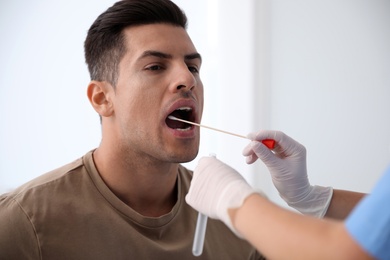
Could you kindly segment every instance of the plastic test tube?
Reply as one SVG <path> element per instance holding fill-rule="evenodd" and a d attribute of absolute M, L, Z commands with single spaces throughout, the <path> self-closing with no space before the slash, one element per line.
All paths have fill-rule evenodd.
<path fill-rule="evenodd" d="M 194 256 L 199 256 L 202 254 L 203 250 L 205 236 L 207 224 L 208 217 L 205 215 L 199 212 L 198 215 L 194 238 L 192 251 Z M 209 156 L 215 157 L 217 156 L 213 153 Z"/>
<path fill-rule="evenodd" d="M 199 256 L 202 254 L 203 250 L 205 235 L 207 224 L 208 217 L 205 215 L 201 213 L 198 213 L 197 224 L 196 226 L 194 238 L 192 252 L 194 256 Z"/>

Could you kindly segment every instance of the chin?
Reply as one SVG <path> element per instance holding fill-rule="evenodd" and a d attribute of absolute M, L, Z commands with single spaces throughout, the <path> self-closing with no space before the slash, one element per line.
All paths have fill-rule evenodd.
<path fill-rule="evenodd" d="M 177 162 L 180 163 L 186 163 L 191 161 L 195 159 L 198 154 L 198 150 L 197 150 L 193 152 L 189 151 L 184 152 L 177 156 Z"/>

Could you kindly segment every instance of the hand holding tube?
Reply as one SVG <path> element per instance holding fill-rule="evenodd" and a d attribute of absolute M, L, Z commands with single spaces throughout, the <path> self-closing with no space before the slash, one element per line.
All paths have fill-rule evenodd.
<path fill-rule="evenodd" d="M 318 217 L 323 217 L 327 210 L 332 196 L 332 187 L 311 186 L 307 175 L 306 162 L 306 148 L 302 145 L 283 133 L 278 131 L 272 131 L 264 130 L 248 135 L 253 141 L 243 150 L 243 155 L 247 157 L 247 163 L 250 164 L 255 162 L 259 158 L 265 163 L 271 174 L 273 182 L 281 197 L 286 201 L 288 205 L 296 209 L 302 213 Z M 276 146 L 272 151 L 260 142 L 265 139 L 272 139 L 276 141 Z"/>
<path fill-rule="evenodd" d="M 237 171 L 217 159 L 213 157 L 204 157 L 200 159 L 194 171 L 193 176 L 188 194 L 186 196 L 186 200 L 188 204 L 198 211 L 212 218 L 221 220 L 237 235 L 242 237 L 233 226 L 230 218 L 228 214 L 228 209 L 240 207 L 248 196 L 256 192 Z"/>

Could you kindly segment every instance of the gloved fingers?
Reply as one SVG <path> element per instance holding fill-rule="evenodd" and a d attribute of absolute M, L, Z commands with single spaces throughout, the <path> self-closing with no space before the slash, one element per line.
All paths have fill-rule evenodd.
<path fill-rule="evenodd" d="M 207 174 L 204 174 L 204 164 L 200 163 L 196 166 L 197 172 L 197 174 L 194 173 L 193 176 L 189 190 L 185 198 L 186 202 L 189 204 L 190 201 L 194 203 L 196 203 L 201 200 L 201 196 L 207 191 L 205 187 L 205 183 L 206 185 L 208 181 L 208 177 Z M 203 158 L 201 158 L 199 162 L 201 162 Z"/>
<path fill-rule="evenodd" d="M 251 142 L 252 144 L 252 141 L 243 149 L 242 154 L 242 155 L 246 156 L 250 156 L 254 153 L 252 149 Z"/>
<path fill-rule="evenodd" d="M 270 163 L 274 164 L 278 162 L 280 158 L 279 157 L 279 156 L 272 151 L 270 149 L 260 142 L 256 141 L 252 141 L 248 146 L 249 146 L 256 157 L 257 158 L 261 159 L 266 165 L 271 166 Z"/>
<path fill-rule="evenodd" d="M 253 153 L 247 156 L 246 157 L 246 162 L 247 164 L 251 164 L 257 161 L 258 158 L 255 153 Z"/>
<path fill-rule="evenodd" d="M 196 193 L 214 195 L 219 194 L 215 191 L 218 189 L 224 189 L 226 184 L 233 180 L 244 180 L 244 178 L 233 168 L 214 157 L 202 157 L 199 161 L 193 172 L 193 176 L 190 187 L 189 192 L 190 196 L 196 196 L 195 192 Z"/>
<path fill-rule="evenodd" d="M 257 161 L 260 158 L 264 163 L 264 160 L 269 161 L 269 159 L 278 157 L 278 155 L 276 155 L 267 147 L 262 143 L 257 141 L 253 141 L 247 145 L 244 149 L 242 153 L 246 158 L 246 162 L 247 164 L 251 164 Z"/>
<path fill-rule="evenodd" d="M 257 156 L 252 149 L 251 143 L 249 143 L 243 150 L 242 154 L 246 157 L 246 162 L 247 164 L 251 164 L 255 162 L 258 158 Z"/>
<path fill-rule="evenodd" d="M 283 144 L 284 137 L 284 133 L 279 131 L 269 130 L 259 130 L 261 131 L 255 132 L 250 133 L 246 136 L 250 139 L 254 141 L 258 141 L 260 142 L 267 139 L 270 139 L 275 141 L 275 146 L 272 150 L 277 154 L 283 153 L 284 149 L 282 146 Z"/>
<path fill-rule="evenodd" d="M 302 153 L 306 154 L 305 147 L 295 140 L 284 133 L 280 131 L 266 130 L 261 130 L 255 133 L 251 133 L 247 136 L 252 140 L 261 141 L 265 139 L 271 139 L 275 140 L 276 144 L 273 150 L 275 154 L 279 155 L 280 158 L 292 156 L 290 155 L 296 155 Z"/>
<path fill-rule="evenodd" d="M 193 179 L 194 180 L 198 179 L 198 178 L 202 177 L 202 175 L 206 172 L 206 168 L 210 166 L 216 158 L 208 156 L 210 157 L 205 156 L 200 158 L 197 165 L 196 166 L 194 170 Z"/>
<path fill-rule="evenodd" d="M 234 207 L 241 204 L 243 197 L 247 195 L 252 189 L 242 176 L 233 168 L 214 157 L 202 157 L 199 161 L 193 172 L 193 176 L 188 193 L 185 198 L 186 202 L 192 207 L 198 211 L 212 218 L 220 219 L 231 226 L 230 219 L 227 212 L 227 208 Z"/>
<path fill-rule="evenodd" d="M 191 181 L 191 183 L 188 194 L 195 197 L 205 193 L 208 192 L 207 188 L 207 184 L 213 181 L 212 178 L 216 179 L 218 178 L 217 174 L 219 174 L 218 171 L 213 170 L 215 164 L 217 159 L 214 157 L 201 157 L 193 172 L 193 177 Z M 214 174 L 209 174 L 211 172 Z"/>
<path fill-rule="evenodd" d="M 188 193 L 185 197 L 185 201 L 192 207 L 202 213 L 214 218 L 217 216 L 211 211 L 213 200 L 214 202 L 216 194 L 214 194 L 208 185 L 213 181 L 209 179 L 213 177 L 213 174 L 208 174 L 209 168 L 211 163 L 208 161 L 214 159 L 211 157 L 202 157 L 195 168 Z M 209 203 L 205 203 L 206 200 Z M 207 200 L 205 199 L 207 196 Z"/>
<path fill-rule="evenodd" d="M 260 158 L 266 165 L 270 166 L 270 162 L 275 163 L 280 157 L 279 155 L 274 153 L 272 149 L 272 152 L 269 148 L 259 141 L 252 141 L 245 147 L 242 153 L 246 158 L 246 163 L 248 164 L 252 164 Z"/>

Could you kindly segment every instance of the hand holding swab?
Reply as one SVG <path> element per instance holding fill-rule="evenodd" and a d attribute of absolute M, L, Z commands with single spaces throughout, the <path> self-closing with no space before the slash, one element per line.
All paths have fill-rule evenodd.
<path fill-rule="evenodd" d="M 193 125 L 200 127 L 208 128 L 209 129 L 220 132 L 238 137 L 247 139 L 251 140 L 251 139 L 245 136 L 238 134 L 233 133 L 215 128 L 203 125 L 189 121 L 178 118 L 171 115 L 167 117 L 169 118 L 169 119 L 178 121 Z M 275 145 L 275 141 L 271 139 L 267 139 L 260 141 L 265 145 L 270 149 L 273 149 Z"/>

